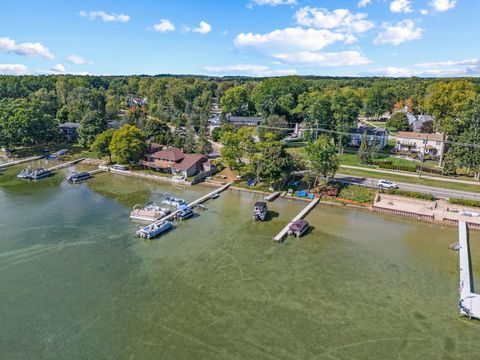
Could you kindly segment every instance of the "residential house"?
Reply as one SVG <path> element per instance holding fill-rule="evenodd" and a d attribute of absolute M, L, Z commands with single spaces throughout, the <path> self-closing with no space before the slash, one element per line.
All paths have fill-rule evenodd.
<path fill-rule="evenodd" d="M 145 160 L 141 160 L 140 164 L 147 168 L 153 169 L 157 171 L 161 171 L 167 173 L 177 174 L 186 178 L 206 171 L 203 164 L 208 162 L 208 158 L 206 156 L 198 154 L 184 154 L 182 150 L 173 147 L 150 153 L 145 156 Z"/>
<path fill-rule="evenodd" d="M 377 149 L 381 149 L 385 148 L 388 144 L 388 138 L 389 134 L 388 130 L 383 128 L 369 127 L 362 126 L 357 128 L 349 130 L 350 136 L 350 140 L 349 145 L 355 147 L 359 147 L 361 144 L 363 134 L 366 133 L 367 135 L 369 144 L 371 145 L 375 144 Z"/>
<path fill-rule="evenodd" d="M 418 153 L 416 154 L 430 155 L 441 159 L 443 156 L 445 148 L 445 143 L 446 139 L 444 135 L 439 133 L 433 134 L 426 133 L 406 132 L 400 131 L 396 137 L 395 150 L 399 152 L 407 152 L 413 154 Z"/>
<path fill-rule="evenodd" d="M 405 107 L 398 111 L 406 114 L 408 120 L 409 126 L 411 131 L 416 132 L 422 132 L 422 128 L 427 122 L 433 123 L 434 118 L 430 115 L 424 115 L 426 114 L 419 115 L 415 115 L 410 112 L 407 107 Z"/>
<path fill-rule="evenodd" d="M 76 142 L 78 139 L 78 129 L 81 125 L 78 123 L 64 123 L 59 125 L 59 129 L 60 131 L 68 142 Z"/>
<path fill-rule="evenodd" d="M 227 119 L 229 123 L 235 126 L 241 127 L 248 126 L 259 126 L 263 121 L 264 120 L 260 117 L 254 117 L 236 116 L 228 115 Z"/>
<path fill-rule="evenodd" d="M 142 107 L 146 106 L 147 102 L 147 98 L 131 97 L 130 96 L 127 100 L 127 106 L 132 107 Z"/>

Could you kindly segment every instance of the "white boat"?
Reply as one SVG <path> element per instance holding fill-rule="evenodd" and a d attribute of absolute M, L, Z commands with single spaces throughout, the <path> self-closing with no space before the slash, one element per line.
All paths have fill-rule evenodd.
<path fill-rule="evenodd" d="M 256 221 L 264 221 L 266 218 L 268 212 L 268 208 L 266 203 L 264 202 L 256 202 L 255 205 L 252 215 L 252 218 Z"/>
<path fill-rule="evenodd" d="M 71 183 L 78 183 L 89 179 L 93 176 L 90 173 L 86 172 L 76 173 L 78 172 L 73 172 L 67 177 L 67 181 Z"/>
<path fill-rule="evenodd" d="M 18 178 L 25 179 L 29 179 L 31 178 L 32 170 L 30 169 L 23 169 L 17 176 Z"/>
<path fill-rule="evenodd" d="M 47 169 L 44 168 L 34 169 L 30 176 L 31 179 L 36 180 L 46 177 L 51 175 L 51 172 Z"/>
<path fill-rule="evenodd" d="M 163 204 L 174 207 L 179 207 L 186 204 L 185 200 L 184 199 L 167 196 L 162 202 L 162 204 Z"/>
<path fill-rule="evenodd" d="M 136 236 L 148 239 L 152 239 L 165 232 L 169 230 L 173 227 L 171 222 L 169 221 L 163 221 L 158 223 L 154 223 L 145 227 L 139 228 L 136 233 Z"/>
<path fill-rule="evenodd" d="M 171 213 L 170 209 L 160 207 L 153 202 L 145 205 L 146 206 L 136 205 L 132 211 L 130 217 L 132 220 L 139 221 L 147 221 L 149 222 L 156 221 Z"/>

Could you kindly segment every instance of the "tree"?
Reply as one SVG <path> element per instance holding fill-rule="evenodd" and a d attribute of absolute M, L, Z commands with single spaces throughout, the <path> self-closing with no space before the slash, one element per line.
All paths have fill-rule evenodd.
<path fill-rule="evenodd" d="M 392 115 L 390 119 L 387 120 L 386 126 L 390 128 L 390 127 L 395 129 L 398 131 L 405 131 L 409 130 L 409 125 L 408 118 L 405 112 L 399 111 Z"/>
<path fill-rule="evenodd" d="M 196 145 L 196 150 L 195 152 L 200 154 L 207 155 L 211 154 L 213 152 L 213 148 L 211 143 L 204 129 L 200 134 Z"/>
<path fill-rule="evenodd" d="M 111 164 L 112 160 L 110 146 L 113 136 L 116 130 L 114 129 L 109 129 L 96 136 L 95 140 L 91 146 L 91 150 L 98 152 L 100 156 L 105 157 L 103 156 L 107 156 L 109 157 L 109 161 Z"/>
<path fill-rule="evenodd" d="M 288 134 L 288 130 L 284 130 L 288 128 L 288 123 L 285 116 L 274 115 L 270 115 L 265 118 L 264 124 L 267 128 L 260 128 L 258 132 L 261 139 L 267 132 L 274 135 L 277 140 L 284 138 Z"/>
<path fill-rule="evenodd" d="M 361 139 L 361 143 L 359 148 L 358 155 L 360 163 L 364 165 L 371 164 L 372 162 L 372 146 L 370 143 L 367 132 L 365 131 L 362 135 Z"/>
<path fill-rule="evenodd" d="M 435 118 L 435 129 L 440 132 L 447 134 L 455 133 L 457 124 L 457 115 L 468 110 L 469 105 L 476 95 L 475 88 L 472 83 L 465 80 L 452 80 L 447 82 L 437 82 L 429 86 L 424 103 L 425 110 Z"/>
<path fill-rule="evenodd" d="M 100 112 L 93 110 L 95 111 L 90 111 L 85 114 L 80 123 L 78 130 L 79 142 L 83 147 L 87 147 L 91 146 L 97 136 L 107 129 L 107 122 L 104 116 Z"/>
<path fill-rule="evenodd" d="M 160 139 L 164 137 L 167 132 L 170 133 L 170 129 L 167 124 L 167 123 L 161 120 L 154 118 L 148 118 L 145 125 L 144 129 L 144 133 L 148 140 L 149 139 L 160 138 Z M 163 142 L 160 143 L 165 145 Z"/>
<path fill-rule="evenodd" d="M 117 162 L 124 163 L 136 163 L 141 159 L 145 152 L 147 147 L 141 130 L 135 126 L 127 124 L 123 126 L 113 134 L 109 149 L 113 157 Z"/>
<path fill-rule="evenodd" d="M 351 128 L 356 126 L 361 105 L 360 99 L 356 93 L 349 89 L 345 90 L 340 90 L 335 92 L 332 96 L 331 103 L 331 107 L 335 121 L 335 128 L 337 136 L 336 137 L 340 152 L 342 152 L 345 145 L 348 140 L 347 134 Z"/>
<path fill-rule="evenodd" d="M 331 139 L 325 135 L 321 135 L 318 139 L 306 148 L 308 158 L 313 172 L 315 176 L 314 188 L 316 186 L 320 178 L 327 182 L 334 176 L 339 166 L 339 161 L 335 145 Z"/>
<path fill-rule="evenodd" d="M 233 87 L 226 90 L 220 101 L 220 103 L 223 112 L 227 114 L 229 113 L 236 116 L 249 116 L 255 114 L 255 106 L 251 98 L 252 88 L 252 83 L 248 83 L 242 85 Z"/>
<path fill-rule="evenodd" d="M 446 154 L 443 166 L 443 172 L 442 170 L 443 175 L 451 176 L 452 175 L 456 175 L 457 167 L 456 162 L 455 155 L 454 151 L 449 150 Z"/>
<path fill-rule="evenodd" d="M 196 144 L 195 132 L 193 128 L 194 127 L 188 127 L 186 131 L 183 147 L 184 152 L 189 153 L 193 153 L 195 152 Z"/>
<path fill-rule="evenodd" d="M 277 184 L 283 185 L 287 181 L 289 176 L 295 168 L 295 163 L 293 157 L 288 153 L 285 150 L 278 142 L 270 142 L 265 143 L 262 147 L 263 158 L 259 165 L 259 175 L 261 179 L 270 182 L 275 186 Z"/>

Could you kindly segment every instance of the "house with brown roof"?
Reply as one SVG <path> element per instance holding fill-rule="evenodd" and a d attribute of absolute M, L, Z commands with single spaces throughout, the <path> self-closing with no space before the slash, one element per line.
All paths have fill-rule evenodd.
<path fill-rule="evenodd" d="M 174 147 L 168 148 L 146 155 L 144 160 L 140 161 L 140 164 L 147 168 L 153 169 L 159 171 L 180 175 L 186 178 L 195 175 L 204 171 L 203 164 L 208 162 L 208 158 L 206 156 L 198 154 L 184 154 L 182 150 Z"/>
<path fill-rule="evenodd" d="M 401 152 L 416 153 L 426 155 L 431 155 L 437 157 L 442 158 L 445 148 L 445 143 L 446 139 L 444 135 L 439 133 L 434 134 L 410 132 L 399 131 L 396 137 L 395 148 L 396 151 Z"/>

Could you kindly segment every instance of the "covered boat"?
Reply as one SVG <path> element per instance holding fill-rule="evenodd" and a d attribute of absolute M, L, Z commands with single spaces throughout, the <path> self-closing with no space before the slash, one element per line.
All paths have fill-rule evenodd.
<path fill-rule="evenodd" d="M 31 179 L 36 180 L 46 177 L 51 175 L 51 172 L 47 169 L 43 168 L 40 168 L 33 170 L 30 176 Z"/>
<path fill-rule="evenodd" d="M 256 202 L 254 208 L 252 215 L 253 219 L 256 221 L 264 221 L 268 212 L 268 208 L 266 203 L 264 202 Z"/>
<path fill-rule="evenodd" d="M 288 231 L 288 234 L 291 235 L 298 237 L 302 236 L 302 235 L 308 230 L 309 226 L 308 222 L 302 219 L 299 219 L 291 224 Z"/>
<path fill-rule="evenodd" d="M 32 170 L 27 168 L 25 169 L 24 169 L 16 176 L 19 178 L 25 179 L 29 179 L 31 178 Z"/>
<path fill-rule="evenodd" d="M 160 221 L 162 222 L 157 222 L 152 224 L 145 227 L 139 228 L 136 233 L 136 236 L 148 239 L 152 239 L 169 230 L 173 227 L 171 222 L 169 221 Z"/>
<path fill-rule="evenodd" d="M 67 152 L 68 154 L 68 149 L 62 149 L 58 151 L 47 156 L 47 159 L 50 160 L 57 159 L 63 157 Z"/>
<path fill-rule="evenodd" d="M 92 176 L 90 173 L 86 172 L 76 173 L 78 172 L 73 172 L 67 177 L 67 181 L 71 183 L 78 183 L 86 180 L 91 178 Z"/>
<path fill-rule="evenodd" d="M 162 204 L 163 204 L 179 208 L 181 206 L 186 204 L 186 203 L 184 199 L 167 196 L 162 202 Z"/>
<path fill-rule="evenodd" d="M 186 205 L 181 205 L 179 208 L 179 210 L 175 216 L 176 219 L 179 220 L 185 220 L 193 216 L 194 214 L 192 210 Z"/>
<path fill-rule="evenodd" d="M 143 206 L 139 205 L 135 205 L 131 213 L 130 218 L 136 221 L 146 221 L 150 222 L 152 221 L 156 221 L 167 215 L 172 212 L 168 209 L 160 207 L 152 202 Z"/>

